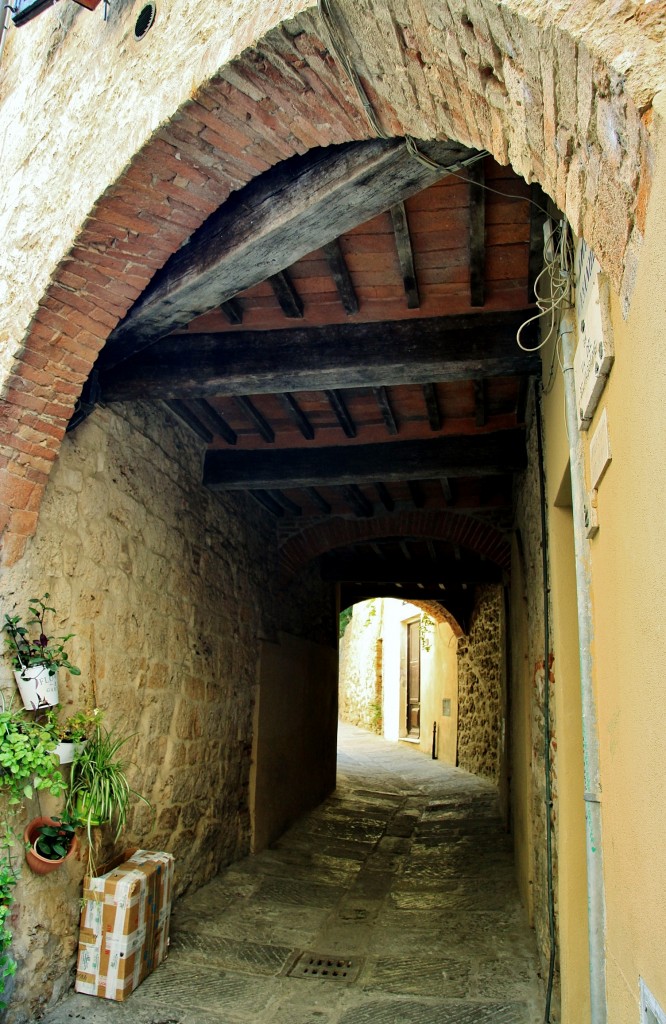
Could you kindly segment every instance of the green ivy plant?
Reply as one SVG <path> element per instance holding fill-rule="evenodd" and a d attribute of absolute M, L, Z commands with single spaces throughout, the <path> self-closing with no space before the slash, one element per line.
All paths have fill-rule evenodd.
<path fill-rule="evenodd" d="M 0 860 L 0 1010 L 6 1009 L 6 1003 L 3 998 L 6 987 L 7 979 L 15 973 L 17 967 L 17 963 L 8 951 L 12 941 L 12 934 L 8 926 L 8 921 L 13 901 L 13 890 L 16 883 L 16 878 L 8 858 L 5 854 Z"/>
<path fill-rule="evenodd" d="M 5 633 L 4 644 L 14 670 L 21 671 L 29 667 L 45 666 L 53 676 L 60 667 L 67 669 L 72 675 L 80 675 L 80 669 L 70 662 L 65 646 L 74 634 L 67 634 L 63 636 L 51 636 L 47 633 L 45 621 L 48 613 L 56 614 L 56 609 L 47 604 L 50 595 L 46 592 L 42 598 L 29 598 L 29 617 L 24 625 L 20 615 L 11 616 L 5 613 L 2 629 Z"/>

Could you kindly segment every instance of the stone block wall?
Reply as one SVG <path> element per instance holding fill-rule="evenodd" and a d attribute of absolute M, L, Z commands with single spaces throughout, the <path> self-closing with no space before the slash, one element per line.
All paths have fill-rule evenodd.
<path fill-rule="evenodd" d="M 249 497 L 221 498 L 200 487 L 202 445 L 160 406 L 145 405 L 100 408 L 65 441 L 43 503 L 37 530 L 20 562 L 4 574 L 1 612 L 24 611 L 29 597 L 48 591 L 58 612 L 58 631 L 74 632 L 70 653 L 82 676 L 61 679 L 61 701 L 67 709 L 103 707 L 107 723 L 133 737 L 128 748 L 131 754 L 130 784 L 151 801 L 152 811 L 137 802 L 119 844 L 170 850 L 177 860 L 176 893 L 204 884 L 223 865 L 248 852 L 250 838 L 249 785 L 253 709 L 261 640 L 279 641 L 280 630 L 325 644 L 330 655 L 335 649 L 335 616 L 332 595 L 305 573 L 287 591 L 276 584 L 277 547 L 273 522 Z M 41 880 L 23 869 L 11 922 L 14 955 L 21 965 L 6 1020 L 12 1024 L 32 1019 L 69 985 L 75 949 L 82 863 L 74 863 Z M 14 688 L 8 662 L 2 661 L 0 681 L 8 694 Z M 41 812 L 36 799 L 26 811 L 30 818 Z M 100 859 L 112 850 L 109 841 L 99 851 Z"/>
<path fill-rule="evenodd" d="M 468 635 L 458 640 L 458 763 L 460 767 L 499 783 L 501 760 L 502 670 L 504 657 L 502 619 L 502 590 L 500 586 L 478 587 L 475 607 Z"/>
<path fill-rule="evenodd" d="M 370 600 L 354 605 L 352 616 L 339 643 L 339 716 L 342 721 L 381 734 L 382 730 L 382 661 L 381 635 L 383 620 L 383 600 Z"/>

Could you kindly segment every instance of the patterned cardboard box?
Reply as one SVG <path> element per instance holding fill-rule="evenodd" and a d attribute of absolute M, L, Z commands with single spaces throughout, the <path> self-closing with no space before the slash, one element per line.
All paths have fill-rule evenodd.
<path fill-rule="evenodd" d="M 169 939 L 169 925 L 173 888 L 174 860 L 170 853 L 138 850 L 126 854 L 121 862 L 99 877 L 85 877 L 84 883 L 77 972 L 75 988 L 77 992 L 123 1001 L 166 956 Z"/>

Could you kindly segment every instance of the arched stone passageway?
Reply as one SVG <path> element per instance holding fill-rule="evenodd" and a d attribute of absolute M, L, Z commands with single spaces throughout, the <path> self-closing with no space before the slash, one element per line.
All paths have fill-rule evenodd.
<path fill-rule="evenodd" d="M 110 107 L 115 117 L 102 137 L 84 120 L 77 146 L 95 166 L 96 196 L 86 187 L 55 211 L 48 189 L 30 190 L 27 202 L 34 231 L 47 220 L 63 219 L 57 238 L 28 275 L 25 254 L 8 273 L 8 342 L 3 357 L 2 399 L 5 425 L 0 473 L 4 563 L 16 561 L 34 529 L 44 489 L 77 397 L 108 334 L 171 253 L 235 189 L 280 160 L 315 146 L 368 137 L 371 133 L 357 96 L 332 54 L 326 30 L 311 5 L 290 3 L 258 11 L 253 19 L 239 19 L 227 63 L 216 69 L 211 48 L 203 52 L 184 100 L 182 88 L 159 98 L 157 108 L 132 110 L 132 132 L 114 97 Z M 386 134 L 447 137 L 490 151 L 500 162 L 509 162 L 529 180 L 538 180 L 594 248 L 615 285 L 629 298 L 650 181 L 650 123 L 659 34 L 648 15 L 597 19 L 592 2 L 553 12 L 539 4 L 501 5 L 492 2 L 437 8 L 415 1 L 408 10 L 343 3 L 335 15 Z M 30 122 L 7 106 L 16 160 L 37 152 L 48 174 L 43 132 L 36 146 Z M 17 218 L 5 236 L 8 247 L 26 248 L 26 226 Z M 34 93 L 50 109 L 58 63 Z M 101 153 L 115 148 L 116 177 L 106 181 L 99 167 Z M 76 72 L 70 67 L 70 88 L 85 80 L 92 57 L 82 51 Z M 52 148 L 63 127 L 54 115 L 49 144 Z M 21 280 L 47 281 L 47 287 L 21 288 Z M 120 26 L 129 29 L 129 16 L 123 13 Z M 11 64 L 10 73 L 14 84 L 19 65 Z M 67 48 L 66 30 L 59 46 Z"/>

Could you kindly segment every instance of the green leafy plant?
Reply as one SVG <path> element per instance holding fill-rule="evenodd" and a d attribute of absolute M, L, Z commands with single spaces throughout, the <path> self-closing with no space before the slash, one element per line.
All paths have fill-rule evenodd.
<path fill-rule="evenodd" d="M 53 824 L 41 826 L 38 830 L 39 834 L 34 844 L 36 852 L 41 856 L 49 860 L 60 860 L 68 854 L 75 837 L 76 829 L 79 825 L 78 819 L 65 814 L 62 818 L 52 817 Z"/>
<path fill-rule="evenodd" d="M 10 813 L 25 798 L 31 798 L 36 790 L 45 790 L 56 796 L 61 796 L 66 791 L 66 785 L 53 752 L 57 744 L 57 737 L 49 720 L 41 723 L 21 710 L 14 710 L 11 706 L 0 711 L 0 796 L 6 796 Z M 13 834 L 7 825 L 6 830 Z"/>
<path fill-rule="evenodd" d="M 341 612 L 339 616 L 339 636 L 341 639 L 353 615 L 353 606 L 351 606 Z"/>
<path fill-rule="evenodd" d="M 74 634 L 67 634 L 63 636 L 50 636 L 46 631 L 45 621 L 48 613 L 56 614 L 56 609 L 47 604 L 50 595 L 46 592 L 42 598 L 29 598 L 29 617 L 24 625 L 20 615 L 11 616 L 5 613 L 2 628 L 6 635 L 4 639 L 5 649 L 15 670 L 19 671 L 38 666 L 45 666 L 53 676 L 60 667 L 67 669 L 72 675 L 80 675 L 80 670 L 70 662 L 65 646 Z"/>
<path fill-rule="evenodd" d="M 101 709 L 97 708 L 90 712 L 78 711 L 61 721 L 60 717 L 61 707 L 57 706 L 46 711 L 46 716 L 58 740 L 69 742 L 78 743 L 88 740 L 92 734 L 96 725 L 101 721 L 103 713 Z"/>
<path fill-rule="evenodd" d="M 16 883 L 16 877 L 6 855 L 0 861 L 0 1010 L 4 1010 L 6 1006 L 3 997 L 6 987 L 6 980 L 14 974 L 18 965 L 10 955 L 9 950 L 12 940 L 12 934 L 8 926 L 8 921 L 13 901 L 13 890 Z"/>
<path fill-rule="evenodd" d="M 130 787 L 127 777 L 129 762 L 121 756 L 121 750 L 132 736 L 122 736 L 97 723 L 87 744 L 77 752 L 73 761 L 66 803 L 67 814 L 78 818 L 87 829 L 89 841 L 92 847 L 91 827 L 107 823 L 115 823 L 116 828 L 115 837 L 116 841 L 126 823 L 132 796 L 151 806 L 148 800 Z"/>

